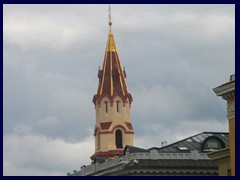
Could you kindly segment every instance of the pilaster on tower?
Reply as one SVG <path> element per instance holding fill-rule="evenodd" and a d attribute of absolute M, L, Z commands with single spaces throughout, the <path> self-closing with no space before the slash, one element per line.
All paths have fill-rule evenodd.
<path fill-rule="evenodd" d="M 99 82 L 98 86 L 97 91 L 93 98 L 93 102 L 95 106 L 96 112 L 96 122 L 94 134 L 95 138 L 95 153 L 91 157 L 92 160 L 94 160 L 98 157 L 110 158 L 114 156 L 122 156 L 125 145 L 133 145 L 133 137 L 134 131 L 131 122 L 131 104 L 133 100 L 131 95 L 128 90 L 125 78 L 126 78 L 126 74 L 125 69 L 122 68 L 112 30 L 111 9 L 109 5 L 109 31 L 107 43 L 103 62 L 102 69 L 99 69 L 98 74 Z"/>

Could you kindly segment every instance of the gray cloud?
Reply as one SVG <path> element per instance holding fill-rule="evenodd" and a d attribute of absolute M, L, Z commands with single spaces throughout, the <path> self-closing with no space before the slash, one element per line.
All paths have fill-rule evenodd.
<path fill-rule="evenodd" d="M 93 138 L 87 137 L 80 142 L 76 142 L 73 144 L 65 142 L 61 139 L 53 139 L 40 135 L 25 135 L 13 134 L 11 135 L 6 135 L 3 140 L 4 144 L 4 175 L 66 175 L 66 171 L 71 171 L 76 168 L 80 168 L 81 163 L 87 164 L 89 160 L 89 157 L 94 148 L 90 145 L 94 143 Z"/>
<path fill-rule="evenodd" d="M 98 66 L 102 66 L 108 30 L 106 5 L 4 5 L 4 22 L 3 26 L 4 38 L 3 80 L 4 156 L 4 175 L 64 175 L 68 172 L 90 162 L 89 156 L 93 154 L 94 150 L 93 131 L 95 123 L 95 110 L 91 99 L 97 90 L 98 80 L 97 76 Z M 135 132 L 135 145 L 145 147 L 160 146 L 162 141 L 166 140 L 170 143 L 203 131 L 228 131 L 225 102 L 214 94 L 212 88 L 228 81 L 230 76 L 235 70 L 235 14 L 234 5 L 112 5 L 113 30 L 121 62 L 126 69 L 128 87 L 134 99 L 132 106 L 132 121 Z"/>

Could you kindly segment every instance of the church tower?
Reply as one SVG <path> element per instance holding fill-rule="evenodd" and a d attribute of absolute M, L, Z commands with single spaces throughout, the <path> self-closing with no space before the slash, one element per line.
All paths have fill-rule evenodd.
<path fill-rule="evenodd" d="M 111 10 L 109 5 L 109 32 L 108 37 L 102 69 L 99 69 L 98 74 L 99 82 L 97 92 L 93 98 L 93 102 L 95 106 L 96 112 L 96 121 L 94 133 L 95 139 L 95 153 L 91 157 L 92 160 L 94 160 L 98 157 L 110 158 L 116 156 L 122 156 L 125 145 L 133 145 L 133 137 L 134 131 L 131 122 L 131 104 L 133 100 L 131 95 L 128 91 L 127 85 L 125 80 L 126 76 L 125 69 L 122 68 L 119 58 L 118 53 L 114 39 L 113 33 L 111 28 L 112 24 L 111 17 Z"/>

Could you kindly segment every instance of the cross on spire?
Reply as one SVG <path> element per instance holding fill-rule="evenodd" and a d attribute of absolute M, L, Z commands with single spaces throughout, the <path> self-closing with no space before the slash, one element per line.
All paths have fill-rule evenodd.
<path fill-rule="evenodd" d="M 111 27 L 112 23 L 111 18 L 111 8 L 109 4 L 109 10 L 108 8 L 109 16 L 109 22 L 108 22 L 110 27 L 110 31 L 111 31 Z"/>

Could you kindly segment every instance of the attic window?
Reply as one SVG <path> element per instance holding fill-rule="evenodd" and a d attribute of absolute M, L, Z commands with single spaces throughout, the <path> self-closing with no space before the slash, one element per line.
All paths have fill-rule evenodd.
<path fill-rule="evenodd" d="M 205 149 L 220 149 L 221 147 L 220 143 L 218 141 L 214 140 L 209 140 L 205 145 Z"/>
<path fill-rule="evenodd" d="M 207 137 L 203 142 L 201 146 L 202 146 L 202 151 L 209 151 L 216 150 L 220 149 L 225 148 L 225 145 L 223 141 L 219 137 L 213 136 L 209 136 L 211 137 Z"/>
<path fill-rule="evenodd" d="M 180 147 L 177 147 L 178 149 L 182 151 L 188 150 L 190 149 L 184 146 Z"/>

